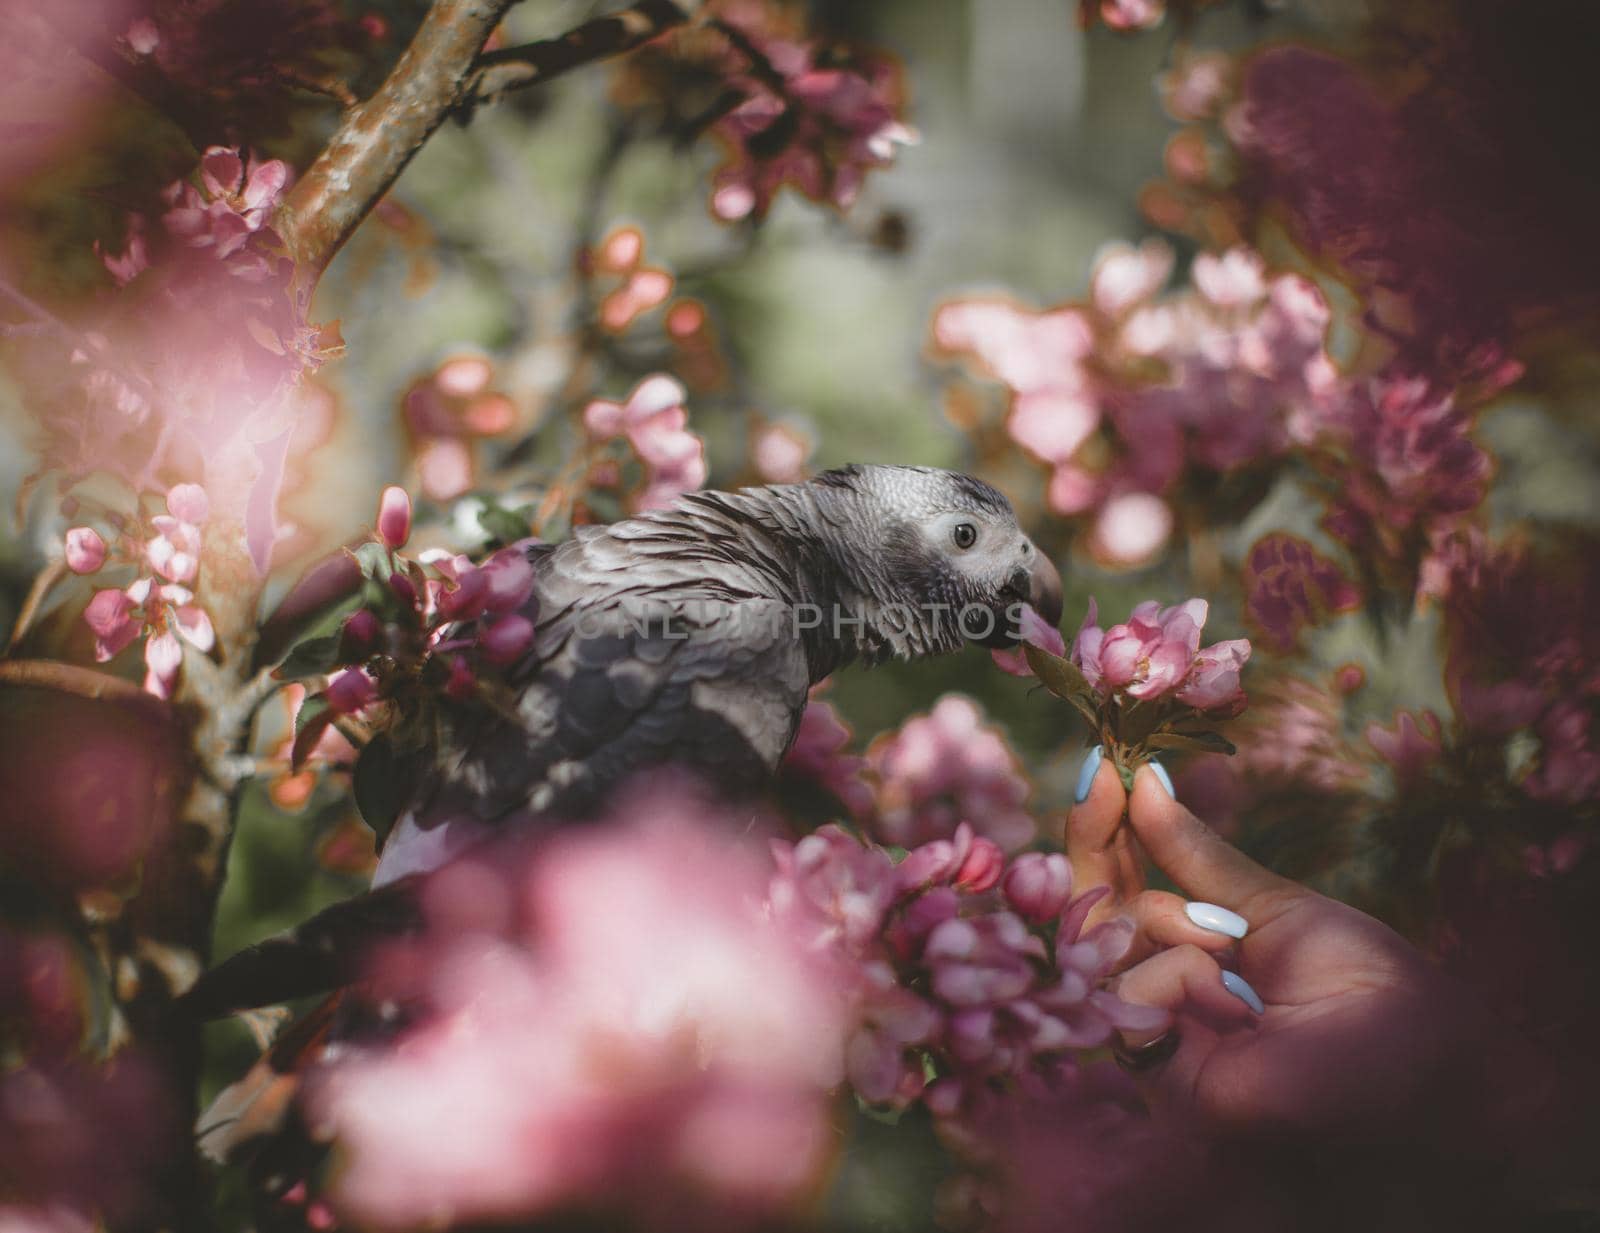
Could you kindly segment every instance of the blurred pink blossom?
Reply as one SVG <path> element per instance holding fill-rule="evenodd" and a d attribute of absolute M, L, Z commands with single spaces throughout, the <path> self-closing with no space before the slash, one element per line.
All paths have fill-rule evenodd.
<path fill-rule="evenodd" d="M 402 416 L 424 494 L 436 501 L 452 501 L 472 488 L 476 471 L 475 441 L 504 434 L 517 422 L 517 408 L 509 396 L 491 387 L 495 369 L 488 359 L 476 354 L 458 354 L 443 361 L 430 374 L 414 382 L 402 398 Z"/>
<path fill-rule="evenodd" d="M 958 299 L 942 305 L 933 315 L 933 344 L 940 353 L 971 359 L 978 371 L 1006 386 L 1009 397 L 1008 433 L 1017 444 L 1052 468 L 1045 497 L 1058 514 L 1094 516 L 1089 547 L 1107 565 L 1139 564 L 1163 548 L 1175 525 L 1166 494 L 1182 482 L 1189 467 L 1224 473 L 1275 457 L 1315 435 L 1342 381 L 1323 344 L 1332 315 L 1320 289 L 1295 273 L 1271 273 L 1260 255 L 1242 246 L 1195 257 L 1189 289 L 1161 296 L 1174 256 L 1164 243 L 1151 239 L 1137 248 L 1120 243 L 1104 247 L 1096 261 L 1086 302 L 1033 311 L 999 299 Z"/>
<path fill-rule="evenodd" d="M 963 820 L 1009 853 L 1034 838 L 1037 826 L 1024 807 L 1030 789 L 1015 756 L 998 730 L 983 723 L 982 713 L 969 698 L 948 694 L 927 715 L 911 717 L 895 732 L 878 738 L 867 751 L 867 760 L 877 784 L 877 812 L 872 829 L 883 841 L 909 847 L 929 840 L 952 838 Z"/>
<path fill-rule="evenodd" d="M 823 966 L 782 924 L 759 911 L 764 880 L 759 864 L 722 834 L 715 834 L 656 801 L 653 822 L 567 831 L 538 846 L 525 862 L 467 862 L 448 867 L 428 889 L 429 925 L 416 960 L 388 968 L 421 989 L 431 1010 L 388 1048 L 346 1051 L 314 1077 L 313 1125 L 338 1140 L 342 1159 L 330 1195 L 343 1218 L 383 1226 L 508 1220 L 582 1208 L 628 1207 L 643 1222 L 677 1228 L 699 1216 L 758 1222 L 804 1195 L 817 1179 L 829 1144 L 827 1091 L 843 1074 L 843 1022 Z"/>
<path fill-rule="evenodd" d="M 1438 716 L 1430 710 L 1424 710 L 1415 715 L 1402 709 L 1396 713 L 1392 727 L 1370 722 L 1365 731 L 1366 740 L 1376 753 L 1392 768 L 1398 783 L 1404 788 L 1415 784 L 1438 757 L 1442 748 L 1442 733 Z"/>
<path fill-rule="evenodd" d="M 1288 533 L 1274 532 L 1258 540 L 1251 548 L 1244 565 L 1245 612 L 1271 648 L 1281 653 L 1293 650 L 1304 628 L 1322 624 L 1333 614 L 1352 610 L 1361 603 L 1361 594 L 1332 561 L 1318 553 L 1309 542 Z"/>
<path fill-rule="evenodd" d="M 748 5 L 723 17 L 782 80 L 781 87 L 768 75 L 753 68 L 750 55 L 737 46 L 730 48 L 728 83 L 743 92 L 745 100 L 713 128 L 729 149 L 729 160 L 713 175 L 712 214 L 723 222 L 765 217 L 778 190 L 786 184 L 813 200 L 847 209 L 855 202 L 868 170 L 892 163 L 897 146 L 916 143 L 918 134 L 900 120 L 899 79 L 889 62 L 858 56 L 853 63 L 826 62 L 824 48 L 795 41 L 763 27 L 762 10 Z"/>
<path fill-rule="evenodd" d="M 813 780 L 838 800 L 852 818 L 863 819 L 870 815 L 873 805 L 873 791 L 861 775 L 867 763 L 864 758 L 845 752 L 850 742 L 851 732 L 828 702 L 812 697 L 802 714 L 799 729 L 782 765 L 783 773 Z"/>
<path fill-rule="evenodd" d="M 1176 54 L 1174 66 L 1159 78 L 1163 101 L 1169 115 L 1180 122 L 1189 123 L 1212 118 L 1232 90 L 1233 59 L 1225 53 L 1184 51 Z"/>
<path fill-rule="evenodd" d="M 586 407 L 582 416 L 591 439 L 600 443 L 624 436 L 646 470 L 645 487 L 632 497 L 632 507 L 638 511 L 668 507 L 678 496 L 704 485 L 707 475 L 703 440 L 687 430 L 686 393 L 682 385 L 669 376 L 657 374 L 642 381 L 622 404 L 597 399 Z"/>
<path fill-rule="evenodd" d="M 1037 924 L 1058 916 L 1067 904 L 1072 884 L 1071 867 L 1062 853 L 1025 852 L 1015 858 L 1004 875 L 1003 888 L 1006 899 L 1026 920 Z"/>

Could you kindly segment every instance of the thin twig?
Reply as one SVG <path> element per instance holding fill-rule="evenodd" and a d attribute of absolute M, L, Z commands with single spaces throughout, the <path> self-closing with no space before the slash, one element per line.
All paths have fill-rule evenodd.
<path fill-rule="evenodd" d="M 543 83 L 578 66 L 627 52 L 690 20 L 688 11 L 673 0 L 642 0 L 629 8 L 590 21 L 559 37 L 482 54 L 467 100 L 468 105 L 488 101 L 504 92 Z"/>
<path fill-rule="evenodd" d="M 39 659 L 0 660 L 0 683 L 51 689 L 91 700 L 125 703 L 158 710 L 164 715 L 170 714 L 171 707 L 133 682 L 85 667 L 60 661 Z"/>
<path fill-rule="evenodd" d="M 35 576 L 16 618 L 7 646 L 7 654 L 15 651 L 32 625 L 49 593 L 69 572 L 64 560 L 52 560 Z"/>

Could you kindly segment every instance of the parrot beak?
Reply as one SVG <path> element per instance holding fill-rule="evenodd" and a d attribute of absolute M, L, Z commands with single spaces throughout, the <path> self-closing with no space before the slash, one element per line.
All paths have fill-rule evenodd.
<path fill-rule="evenodd" d="M 1049 625 L 1058 628 L 1063 612 L 1063 594 L 1061 577 L 1056 567 L 1046 554 L 1036 549 L 1034 565 L 1030 575 L 1029 601 Z"/>

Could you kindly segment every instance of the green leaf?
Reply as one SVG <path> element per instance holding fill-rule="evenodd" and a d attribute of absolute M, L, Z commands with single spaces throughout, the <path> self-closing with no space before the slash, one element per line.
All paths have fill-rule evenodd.
<path fill-rule="evenodd" d="M 534 509 L 531 505 L 510 510 L 495 504 L 489 504 L 477 514 L 477 520 L 491 540 L 501 545 L 507 545 L 532 536 L 530 516 Z"/>
<path fill-rule="evenodd" d="M 1146 740 L 1160 721 L 1166 708 L 1160 701 L 1148 701 L 1134 700 L 1131 705 L 1123 709 L 1118 726 L 1118 737 L 1125 745 L 1134 746 Z"/>
<path fill-rule="evenodd" d="M 319 694 L 305 700 L 296 716 L 295 733 L 291 756 L 291 769 L 298 772 L 324 732 L 332 723 L 335 717 L 329 708 L 325 695 Z"/>
<path fill-rule="evenodd" d="M 1052 694 L 1065 699 L 1079 698 L 1092 699 L 1094 692 L 1079 668 L 1068 660 L 1028 643 L 1024 643 L 1022 648 L 1027 661 L 1036 676 Z"/>
<path fill-rule="evenodd" d="M 363 747 L 356 763 L 353 776 L 354 797 L 363 819 L 376 835 L 381 848 L 394 824 L 404 801 L 406 778 L 392 741 L 387 734 L 378 734 Z"/>
<path fill-rule="evenodd" d="M 1235 746 L 1219 734 L 1214 732 L 1182 733 L 1166 731 L 1151 734 L 1144 742 L 1155 749 L 1168 749 L 1192 752 L 1217 753 L 1231 755 L 1236 752 Z"/>
<path fill-rule="evenodd" d="M 364 574 L 369 577 L 385 580 L 391 572 L 390 553 L 386 546 L 376 541 L 367 541 L 351 552 Z"/>
<path fill-rule="evenodd" d="M 327 673 L 339 664 L 339 653 L 340 639 L 337 633 L 306 639 L 292 647 L 275 672 L 280 678 L 290 681 Z"/>

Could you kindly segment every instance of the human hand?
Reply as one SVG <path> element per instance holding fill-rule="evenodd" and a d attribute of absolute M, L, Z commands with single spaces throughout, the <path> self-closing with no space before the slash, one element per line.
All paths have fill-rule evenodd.
<path fill-rule="evenodd" d="M 1165 1037 L 1169 1043 L 1144 1055 L 1166 1059 L 1135 1073 L 1151 1102 L 1222 1127 L 1252 1133 L 1313 1132 L 1324 1142 L 1341 1140 L 1373 1147 L 1400 1142 L 1452 1154 L 1512 1131 L 1511 1100 L 1487 1076 L 1527 1076 L 1525 1052 L 1485 1009 L 1394 931 L 1372 917 L 1268 871 L 1234 848 L 1173 799 L 1156 770 L 1140 768 L 1130 797 L 1113 767 L 1092 769 L 1067 824 L 1067 848 L 1077 886 L 1108 884 L 1113 891 L 1097 908 L 1097 919 L 1127 915 L 1136 929 L 1113 988 L 1123 1000 L 1169 1011 L 1170 1027 L 1123 1039 L 1135 1060 L 1140 1046 Z M 1146 889 L 1144 854 L 1191 899 Z"/>

